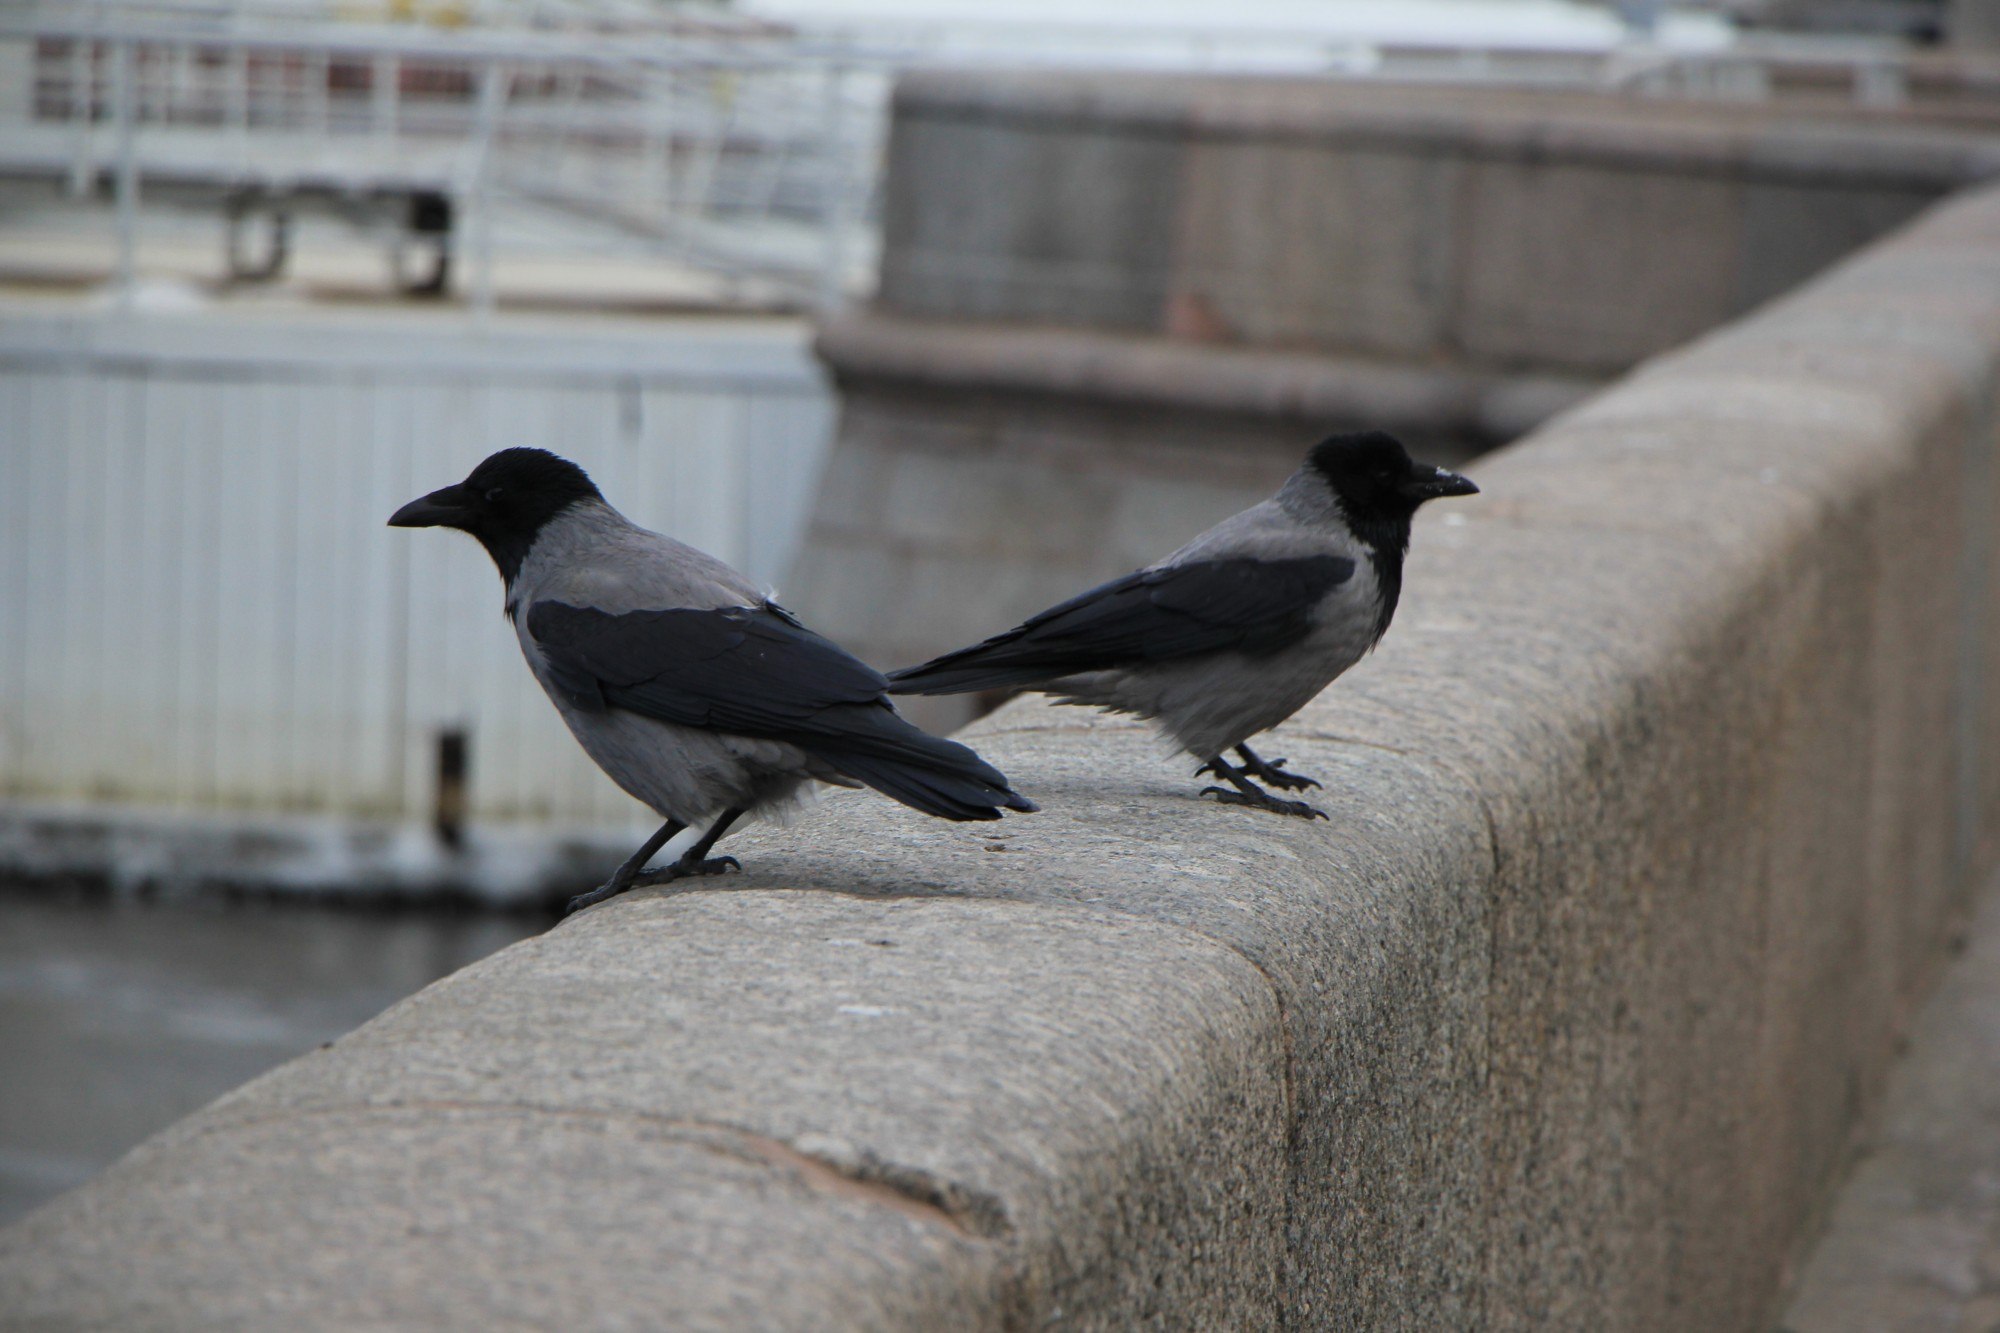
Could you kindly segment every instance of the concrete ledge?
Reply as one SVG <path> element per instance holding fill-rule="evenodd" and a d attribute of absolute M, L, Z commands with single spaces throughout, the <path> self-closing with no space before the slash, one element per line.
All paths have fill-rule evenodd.
<path fill-rule="evenodd" d="M 115 1326 L 578 1327 L 638 1321 L 702 1327 L 1006 1327 L 1049 1296 L 1087 1311 L 1143 1303 L 1217 1314 L 1271 1302 L 1283 1249 L 1270 1206 L 1283 1178 L 1284 1066 L 1270 988 L 1239 955 L 1168 926 L 1053 906 L 964 901 L 867 904 L 824 893 L 657 900 L 585 919 L 436 985 L 330 1049 L 261 1079 L 143 1147 L 119 1167 L 139 1207 L 127 1223 L 85 1222 L 92 1236 L 58 1265 L 12 1266 L 75 1196 L 9 1234 L 0 1289 L 9 1318 Z M 1157 1249 L 1172 1234 L 1209 1255 L 1152 1291 L 1120 1292 L 1125 1248 Z M 1023 987 L 1017 966 L 1024 945 L 1034 952 L 1041 981 Z M 1208 1124 L 1192 1141 L 1166 1130 L 1191 1112 Z M 70 1264 L 100 1275 L 86 1293 Z M 1238 1222 L 1263 1217 L 1261 1240 Z M 1068 1228 L 1079 1207 L 1095 1227 Z"/>
<path fill-rule="evenodd" d="M 1277 750 L 1324 780 L 1328 823 L 1302 825 L 1209 806 L 1143 731 L 1079 711 L 1011 704 L 972 734 L 1046 809 L 990 828 L 945 827 L 866 795 L 838 794 L 799 827 L 744 838 L 745 877 L 710 890 L 620 899 L 434 986 L 336 1044 L 260 1079 L 143 1146 L 101 1178 L 0 1235 L 0 1308 L 19 1326 L 1013 1327 L 1759 1329 L 1879 1093 L 1897 1034 L 1994 853 L 2000 798 L 1993 397 L 2000 343 L 2000 192 L 1952 203 L 1794 297 L 1651 366 L 1477 468 L 1486 496 L 1421 523 L 1401 616 L 1383 649 L 1282 730 Z"/>

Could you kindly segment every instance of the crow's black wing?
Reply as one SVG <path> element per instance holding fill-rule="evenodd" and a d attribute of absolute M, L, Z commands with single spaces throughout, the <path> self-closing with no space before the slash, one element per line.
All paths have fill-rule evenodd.
<path fill-rule="evenodd" d="M 617 708 L 665 721 L 748 736 L 792 738 L 824 724 L 829 710 L 882 702 L 887 683 L 879 673 L 773 606 L 635 611 L 617 614 L 545 600 L 529 608 L 526 625 L 556 685 L 574 706 L 589 711 Z"/>
<path fill-rule="evenodd" d="M 1100 586 L 1034 616 L 1016 628 L 922 665 L 889 674 L 890 690 L 899 693 L 947 693 L 1033 684 L 1080 672 L 1148 664 L 1228 650 L 1264 655 L 1296 643 L 1309 632 L 1311 613 L 1325 595 L 1351 578 L 1356 566 L 1352 559 L 1331 555 L 1281 560 L 1234 559 L 1196 562 L 1136 572 Z"/>
<path fill-rule="evenodd" d="M 1034 804 L 1011 789 L 1004 775 L 962 744 L 929 735 L 898 715 L 885 697 L 886 679 L 836 645 L 810 631 L 777 606 L 641 611 L 617 614 L 547 600 L 529 607 L 526 624 L 555 686 L 570 705 L 590 713 L 617 709 L 688 727 L 790 743 L 837 770 L 923 812 L 957 821 L 999 819 L 1001 807 L 1032 812 Z"/>

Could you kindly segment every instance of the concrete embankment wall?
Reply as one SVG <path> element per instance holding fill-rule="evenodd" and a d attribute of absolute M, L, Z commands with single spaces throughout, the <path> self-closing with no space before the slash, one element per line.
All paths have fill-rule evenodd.
<path fill-rule="evenodd" d="M 1475 469 L 1486 494 L 1424 516 L 1399 618 L 1382 649 L 1283 729 L 1269 749 L 1325 780 L 1323 824 L 1213 807 L 1141 729 L 1078 711 L 1012 704 L 969 733 L 1046 811 L 972 829 L 927 821 L 868 794 L 837 794 L 804 823 L 743 838 L 744 875 L 706 892 L 631 894 L 466 970 L 163 1133 L 91 1184 L 0 1235 L 0 1311 L 17 1326 L 933 1328 L 1013 1327 L 1759 1329 L 1973 889 L 1992 868 L 2000 799 L 1992 393 L 2000 360 L 2000 192 L 1955 200 L 1798 293 L 1643 370 Z"/>
<path fill-rule="evenodd" d="M 1786 290 L 1939 198 L 2000 168 L 1987 127 L 1904 110 L 1636 97 L 1594 92 L 1332 80 L 1054 72 L 1007 74 L 936 71 L 899 82 L 890 146 L 879 312 L 902 317 L 1057 325 L 1221 343 L 1592 374 L 1622 371 Z"/>

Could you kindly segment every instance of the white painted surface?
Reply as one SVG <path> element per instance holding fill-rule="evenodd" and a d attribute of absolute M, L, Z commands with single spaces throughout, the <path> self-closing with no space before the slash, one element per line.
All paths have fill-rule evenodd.
<path fill-rule="evenodd" d="M 431 811 L 437 730 L 458 725 L 471 730 L 473 817 L 486 821 L 629 823 L 642 812 L 584 759 L 528 676 L 501 613 L 500 585 L 483 551 L 459 533 L 389 530 L 384 520 L 402 501 L 458 478 L 490 450 L 518 444 L 549 448 L 580 461 L 630 517 L 712 551 L 767 582 L 782 569 L 804 524 L 830 431 L 832 403 L 797 323 L 735 321 L 508 326 L 477 334 L 415 320 L 237 317 L 123 319 L 0 312 L 0 796 L 120 801 L 201 810 L 289 811 L 422 819 Z"/>

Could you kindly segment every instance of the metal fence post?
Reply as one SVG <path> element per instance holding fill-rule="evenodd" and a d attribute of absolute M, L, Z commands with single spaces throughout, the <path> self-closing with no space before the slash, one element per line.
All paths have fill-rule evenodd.
<path fill-rule="evenodd" d="M 495 157 L 498 123 L 506 94 L 510 70 L 497 60 L 486 63 L 480 73 L 474 145 L 473 182 L 474 207 L 472 221 L 473 236 L 472 303 L 475 316 L 484 321 L 495 309 L 493 269 L 493 228 Z"/>
<path fill-rule="evenodd" d="M 326 52 L 316 52 L 307 61 L 304 73 L 307 83 L 304 97 L 306 108 L 305 118 L 309 131 L 323 140 L 330 133 L 330 81 L 331 59 Z"/>
<path fill-rule="evenodd" d="M 401 65 L 400 59 L 395 54 L 377 54 L 371 63 L 371 115 L 373 132 L 380 140 L 393 140 L 397 133 L 398 106 Z"/>
<path fill-rule="evenodd" d="M 69 103 L 73 140 L 73 153 L 68 181 L 68 191 L 72 197 L 82 197 L 89 191 L 94 174 L 93 145 L 95 112 L 97 93 L 95 69 L 97 42 L 90 37 L 72 38 L 69 53 Z"/>
<path fill-rule="evenodd" d="M 115 281 L 117 308 L 128 313 L 132 309 L 136 274 L 136 236 L 139 178 L 136 156 L 136 118 L 134 102 L 132 41 L 122 36 L 113 40 L 113 95 L 117 139 L 116 194 L 116 222 L 117 252 Z"/>
<path fill-rule="evenodd" d="M 238 45 L 229 50 L 225 87 L 226 119 L 238 171 L 246 170 L 249 162 L 250 84 L 249 51 Z"/>
<path fill-rule="evenodd" d="M 818 303 L 821 311 L 831 313 L 841 302 L 844 291 L 844 272 L 847 262 L 846 230 L 848 221 L 845 197 L 848 184 L 845 137 L 845 69 L 829 61 L 824 72 L 822 132 L 823 192 L 821 216 L 823 233 Z"/>

